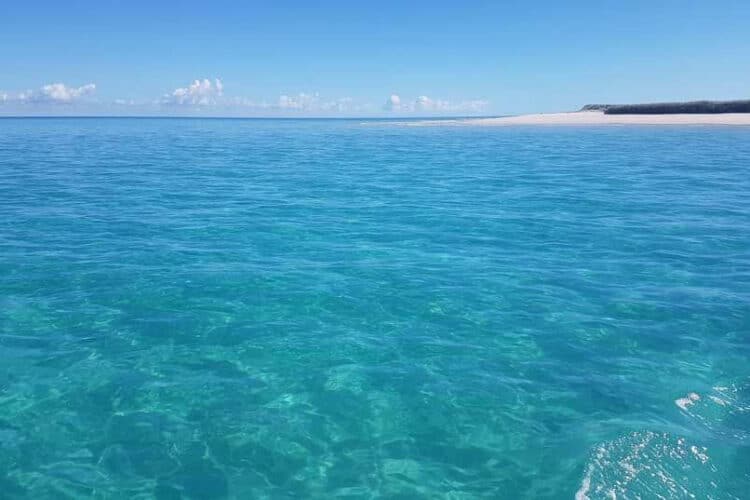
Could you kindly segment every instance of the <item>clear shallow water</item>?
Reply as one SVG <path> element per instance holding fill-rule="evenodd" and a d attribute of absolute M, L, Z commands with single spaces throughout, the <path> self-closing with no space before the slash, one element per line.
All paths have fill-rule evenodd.
<path fill-rule="evenodd" d="M 352 122 L 90 119 L 0 120 L 0 498 L 12 498 L 492 498 L 743 498 L 750 486 L 750 132 L 748 128 L 414 128 Z"/>

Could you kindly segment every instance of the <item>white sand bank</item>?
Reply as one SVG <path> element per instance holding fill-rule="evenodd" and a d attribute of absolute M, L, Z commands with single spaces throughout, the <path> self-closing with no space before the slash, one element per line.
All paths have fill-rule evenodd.
<path fill-rule="evenodd" d="M 495 118 L 489 118 L 412 122 L 416 125 L 455 125 L 488 126 L 532 125 L 693 125 L 750 125 L 750 113 L 702 114 L 673 114 L 651 115 L 608 115 L 598 111 L 583 111 L 578 112 L 534 114 Z"/>

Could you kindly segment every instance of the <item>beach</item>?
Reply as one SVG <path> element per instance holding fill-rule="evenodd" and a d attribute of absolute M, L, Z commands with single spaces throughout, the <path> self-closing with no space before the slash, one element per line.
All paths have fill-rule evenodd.
<path fill-rule="evenodd" d="M 548 125 L 561 126 L 625 125 L 733 125 L 750 126 L 750 113 L 694 114 L 642 114 L 624 115 L 606 114 L 600 111 L 579 111 L 577 112 L 543 113 L 491 118 L 472 118 L 452 120 L 429 120 L 411 123 L 415 125 L 459 125 L 484 126 Z"/>

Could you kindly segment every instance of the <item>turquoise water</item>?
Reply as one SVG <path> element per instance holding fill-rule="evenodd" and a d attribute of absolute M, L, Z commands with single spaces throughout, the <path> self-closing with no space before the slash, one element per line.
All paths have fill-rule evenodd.
<path fill-rule="evenodd" d="M 593 498 L 747 498 L 750 475 L 750 128 L 497 128 L 406 127 L 353 121 L 106 119 L 4 119 L 0 121 L 0 498 L 207 499 L 232 498 Z"/>

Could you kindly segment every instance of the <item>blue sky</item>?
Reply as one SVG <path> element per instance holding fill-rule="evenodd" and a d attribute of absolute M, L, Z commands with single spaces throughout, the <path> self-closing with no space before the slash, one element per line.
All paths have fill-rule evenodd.
<path fill-rule="evenodd" d="M 669 100 L 750 98 L 750 1 L 601 1 L 373 2 L 339 1 L 306 2 L 150 1 L 43 1 L 5 3 L 0 9 L 0 114 L 185 114 L 269 116 L 504 114 L 575 109 L 588 102 L 640 102 Z"/>

